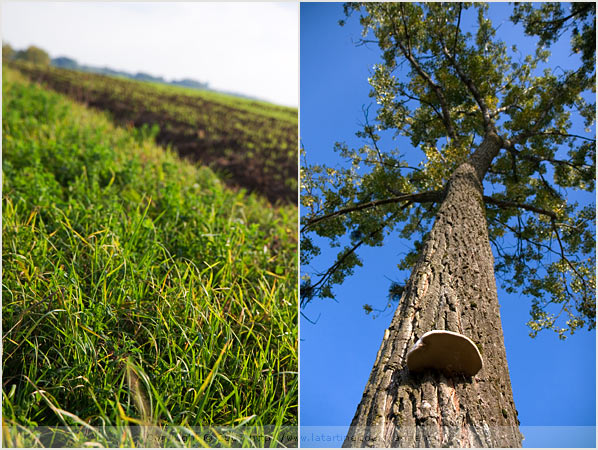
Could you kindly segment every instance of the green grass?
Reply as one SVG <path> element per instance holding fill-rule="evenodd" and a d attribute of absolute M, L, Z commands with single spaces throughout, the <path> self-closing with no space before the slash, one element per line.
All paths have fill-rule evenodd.
<path fill-rule="evenodd" d="M 297 210 L 293 205 L 274 208 L 257 196 L 227 190 L 210 170 L 185 163 L 155 145 L 144 133 L 116 128 L 107 118 L 27 81 L 17 73 L 6 69 L 3 73 L 3 288 L 3 442 L 5 446 L 67 445 L 140 446 L 261 446 L 280 445 L 288 426 L 297 425 Z"/>
<path fill-rule="evenodd" d="M 297 185 L 298 139 L 297 110 L 221 94 L 81 72 L 15 61 L 10 63 L 10 67 L 17 68 L 19 72 L 51 89 L 98 109 L 110 112 L 111 116 L 122 125 L 132 124 L 138 127 L 158 125 L 156 137 L 158 142 L 170 144 L 181 154 L 195 161 L 199 161 L 226 175 L 224 179 L 232 185 L 243 187 L 266 196 L 273 203 L 297 204 Z"/>
<path fill-rule="evenodd" d="M 103 77 L 150 86 L 157 91 L 182 94 L 186 96 L 199 98 L 227 105 L 237 109 L 242 109 L 250 112 L 255 115 L 261 115 L 292 123 L 298 125 L 298 108 L 276 104 L 263 100 L 249 98 L 237 95 L 216 91 L 209 88 L 205 89 L 200 89 L 177 85 L 168 84 L 155 81 L 137 80 L 120 75 L 115 75 L 101 74 Z M 86 74 L 95 74 L 95 72 L 81 71 L 73 69 L 61 69 Z"/>
<path fill-rule="evenodd" d="M 155 82 L 145 81 L 141 83 L 147 84 L 158 90 L 166 92 L 177 93 L 183 94 L 191 97 L 195 96 L 209 101 L 221 103 L 236 109 L 241 109 L 250 112 L 255 115 L 260 115 L 291 123 L 297 126 L 298 122 L 298 108 L 279 105 L 260 100 L 256 100 L 222 93 L 216 91 L 195 89 L 183 86 L 171 85 Z"/>

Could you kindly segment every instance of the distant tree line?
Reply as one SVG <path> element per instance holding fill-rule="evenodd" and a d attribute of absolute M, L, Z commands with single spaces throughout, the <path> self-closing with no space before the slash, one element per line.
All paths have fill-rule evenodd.
<path fill-rule="evenodd" d="M 25 50 L 15 50 L 8 44 L 3 43 L 2 48 L 2 61 L 19 60 L 26 61 L 38 64 L 49 65 L 51 60 L 47 52 L 35 46 L 30 46 Z"/>
<path fill-rule="evenodd" d="M 132 73 L 114 70 L 107 67 L 98 67 L 79 64 L 76 60 L 63 56 L 51 59 L 47 52 L 42 49 L 35 46 L 30 46 L 25 50 L 15 50 L 7 43 L 3 43 L 2 48 L 2 62 L 16 60 L 25 61 L 37 64 L 46 65 L 50 65 L 61 68 L 114 76 L 120 76 L 141 81 L 148 81 L 180 86 L 197 89 L 209 89 L 209 83 L 186 78 L 179 80 L 166 81 L 163 77 L 158 77 L 142 72 Z"/>

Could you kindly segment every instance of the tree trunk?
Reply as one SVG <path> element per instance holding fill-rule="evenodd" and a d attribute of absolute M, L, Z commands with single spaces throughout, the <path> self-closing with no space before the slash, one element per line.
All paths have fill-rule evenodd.
<path fill-rule="evenodd" d="M 501 147 L 501 139 L 494 134 L 489 134 L 468 162 L 458 167 L 447 184 L 446 194 L 418 261 L 414 268 L 391 324 L 386 331 L 371 374 L 343 447 L 521 447 L 521 441 L 516 410 L 514 405 L 504 345 L 494 273 L 494 263 L 488 236 L 481 182 L 490 163 Z M 447 375 L 432 369 L 419 373 L 410 373 L 406 366 L 406 353 L 423 334 L 434 329 L 458 332 L 470 338 L 478 347 L 483 357 L 483 367 L 475 376 Z"/>

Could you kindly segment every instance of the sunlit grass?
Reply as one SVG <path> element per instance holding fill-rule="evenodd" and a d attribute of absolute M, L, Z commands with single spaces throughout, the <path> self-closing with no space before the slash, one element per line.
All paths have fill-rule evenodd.
<path fill-rule="evenodd" d="M 184 163 L 140 134 L 114 127 L 106 118 L 21 79 L 14 71 L 4 71 L 3 102 L 3 409 L 4 445 L 13 446 L 67 445 L 72 446 L 238 446 L 280 445 L 288 426 L 297 424 L 297 350 L 296 207 L 273 208 L 257 197 L 227 190 L 211 171 Z M 52 431 L 40 427 L 63 427 Z"/>
<path fill-rule="evenodd" d="M 228 105 L 235 108 L 240 108 L 255 114 L 297 124 L 298 122 L 297 108 L 273 104 L 265 101 L 241 97 L 210 90 L 195 89 L 187 87 L 147 81 L 146 83 L 152 85 L 157 89 L 165 92 L 180 93 L 190 96 L 195 96 L 206 100 L 213 101 Z"/>
<path fill-rule="evenodd" d="M 298 140 L 297 109 L 282 107 L 215 93 L 154 83 L 143 82 L 44 66 L 14 60 L 9 67 L 17 69 L 31 79 L 38 81 L 48 88 L 66 95 L 78 101 L 109 112 L 120 125 L 146 127 L 136 132 L 143 136 L 155 136 L 159 142 L 172 145 L 180 154 L 195 161 L 200 161 L 221 173 L 222 179 L 232 186 L 240 186 L 266 196 L 273 203 L 297 204 L 297 146 Z"/>

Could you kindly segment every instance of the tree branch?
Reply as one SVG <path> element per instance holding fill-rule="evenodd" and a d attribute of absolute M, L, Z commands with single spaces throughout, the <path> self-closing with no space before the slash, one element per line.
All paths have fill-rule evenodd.
<path fill-rule="evenodd" d="M 432 80 L 431 76 L 423 69 L 411 51 L 410 36 L 408 33 L 408 28 L 404 20 L 404 14 L 402 11 L 401 15 L 403 19 L 404 32 L 408 47 L 406 49 L 402 42 L 399 31 L 394 20 L 392 23 L 395 40 L 395 47 L 399 49 L 403 55 L 410 63 L 412 67 L 423 79 L 433 91 L 436 95 L 440 104 L 442 112 L 442 118 L 448 134 L 451 139 L 457 140 L 457 135 L 453 126 L 448 106 L 442 90 L 440 86 Z"/>
<path fill-rule="evenodd" d="M 557 19 L 549 20 L 530 20 L 526 28 L 534 26 L 540 26 L 547 29 L 551 34 L 553 34 L 563 27 L 564 23 L 570 19 L 584 14 L 591 9 L 591 3 L 593 2 L 588 2 L 586 6 L 583 7 L 579 10 L 565 17 L 561 17 Z M 555 37 L 557 38 L 561 36 L 567 29 L 565 28 Z"/>
<path fill-rule="evenodd" d="M 365 124 L 364 129 L 365 133 L 369 136 L 372 143 L 378 155 L 379 161 L 382 165 L 384 159 L 380 150 L 377 144 L 377 141 L 374 134 L 373 129 L 369 122 L 369 105 L 366 109 L 362 104 L 362 111 L 364 115 L 365 119 Z"/>
<path fill-rule="evenodd" d="M 334 274 L 345 260 L 353 253 L 364 243 L 366 239 L 372 237 L 383 230 L 387 226 L 388 222 L 395 218 L 399 212 L 409 206 L 412 202 L 407 202 L 401 209 L 393 214 L 385 220 L 380 227 L 369 233 L 367 237 L 362 239 L 349 249 L 327 270 L 322 274 L 320 279 L 315 284 L 311 285 L 306 289 L 307 291 L 304 295 L 304 300 L 301 300 L 301 307 L 304 307 L 313 297 L 317 291 L 321 289 L 321 285 Z"/>
<path fill-rule="evenodd" d="M 442 199 L 443 191 L 429 191 L 421 193 L 403 194 L 398 196 L 380 200 L 376 200 L 340 209 L 334 212 L 310 219 L 307 220 L 301 231 L 302 232 L 316 224 L 325 220 L 345 214 L 361 210 L 378 206 L 406 201 L 410 203 L 416 202 L 420 203 L 431 202 L 437 202 Z"/>
<path fill-rule="evenodd" d="M 351 248 L 346 251 L 327 271 L 323 273 L 318 281 L 314 284 L 309 286 L 303 296 L 305 298 L 309 300 L 301 300 L 301 305 L 302 307 L 311 300 L 311 299 L 320 288 L 318 286 L 322 285 L 340 266 L 345 259 L 351 254 L 355 252 L 364 242 L 365 238 L 356 244 Z M 378 230 L 375 231 L 380 231 L 386 224 Z"/>
<path fill-rule="evenodd" d="M 545 132 L 539 132 L 535 134 L 530 136 L 530 137 L 536 135 L 541 135 L 556 136 L 567 137 L 585 140 L 591 142 L 596 142 L 596 140 L 591 138 L 586 137 L 574 134 L 563 133 L 554 131 L 549 131 Z"/>
<path fill-rule="evenodd" d="M 345 161 L 351 161 L 362 162 L 374 165 L 378 165 L 395 169 L 404 169 L 416 171 L 420 172 L 424 171 L 421 168 L 405 165 L 392 164 L 385 161 L 381 162 L 376 160 L 365 158 L 354 157 L 349 159 L 345 159 Z"/>
<path fill-rule="evenodd" d="M 521 106 L 514 104 L 511 105 L 505 106 L 496 109 L 490 113 L 490 118 L 495 119 L 493 118 L 497 117 L 500 113 L 508 111 L 510 109 L 518 109 L 523 112 L 523 108 Z"/>
<path fill-rule="evenodd" d="M 592 167 L 585 165 L 577 165 L 569 161 L 565 160 L 561 160 L 550 158 L 543 158 L 533 155 L 527 155 L 523 154 L 520 150 L 515 149 L 514 145 L 508 145 L 507 150 L 513 153 L 519 157 L 519 158 L 534 162 L 538 164 L 542 162 L 549 162 L 554 165 L 565 165 L 570 167 L 580 172 L 584 170 L 584 167 L 588 169 Z"/>
<path fill-rule="evenodd" d="M 586 289 L 588 289 L 585 278 L 581 275 L 573 265 L 570 260 L 566 257 L 561 239 L 558 230 L 558 226 L 557 228 L 556 223 L 554 217 L 551 221 L 551 224 L 557 238 L 561 254 L 561 258 L 566 261 L 568 265 L 577 276 L 583 284 Z"/>
<path fill-rule="evenodd" d="M 455 31 L 455 33 L 453 41 L 453 54 L 455 53 L 458 40 L 458 36 L 460 32 L 460 23 L 462 12 L 463 3 L 459 1 L 459 10 L 458 19 Z"/>
<path fill-rule="evenodd" d="M 552 220 L 556 220 L 558 216 L 554 212 L 542 209 L 531 205 L 514 202 L 505 200 L 501 200 L 488 196 L 483 196 L 484 201 L 487 203 L 493 204 L 500 207 L 507 208 L 515 208 L 522 209 L 530 211 L 550 217 Z"/>
<path fill-rule="evenodd" d="M 557 255 L 561 255 L 550 246 L 523 236 L 522 236 L 520 232 L 511 226 L 496 219 L 493 221 L 498 223 L 505 228 L 510 231 L 516 236 L 518 240 L 522 240 L 530 244 L 539 248 L 543 248 L 547 251 L 551 253 Z M 541 261 L 539 263 L 545 268 Z"/>
<path fill-rule="evenodd" d="M 443 115 L 436 107 L 433 103 L 412 95 L 401 89 L 400 94 L 410 100 L 418 101 L 422 104 L 429 106 L 443 123 L 445 122 Z M 408 101 L 404 102 L 402 103 L 408 103 L 406 102 Z"/>
<path fill-rule="evenodd" d="M 492 123 L 488 108 L 483 98 L 477 88 L 472 81 L 462 69 L 462 68 L 455 58 L 449 51 L 441 36 L 438 36 L 439 40 L 442 45 L 442 50 L 444 54 L 457 73 L 459 78 L 467 88 L 474 98 L 482 114 L 484 124 L 484 128 L 487 133 L 492 128 Z"/>
<path fill-rule="evenodd" d="M 519 134 L 509 141 L 509 145 L 519 144 L 523 144 L 526 139 L 533 136 L 541 133 L 542 128 L 548 125 L 552 119 L 548 116 L 555 103 L 555 100 L 559 100 L 559 98 L 562 94 L 561 90 L 557 88 L 552 90 L 550 100 L 541 112 L 540 116 L 531 127 L 530 129 Z M 577 76 L 582 69 L 581 68 L 573 72 L 570 72 L 560 84 L 560 86 L 566 86 L 571 78 Z"/>

